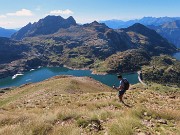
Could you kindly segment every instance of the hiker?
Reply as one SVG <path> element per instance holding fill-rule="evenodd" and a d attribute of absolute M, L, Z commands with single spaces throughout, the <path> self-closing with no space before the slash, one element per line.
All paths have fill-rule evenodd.
<path fill-rule="evenodd" d="M 120 102 L 123 102 L 123 98 L 122 100 L 124 93 L 125 95 L 126 90 L 130 89 L 129 88 L 129 84 L 128 80 L 122 77 L 122 75 L 119 75 L 117 76 L 120 81 L 120 84 L 118 88 L 116 88 L 118 91 L 118 95 Z M 115 88 L 115 86 L 112 87 Z"/>

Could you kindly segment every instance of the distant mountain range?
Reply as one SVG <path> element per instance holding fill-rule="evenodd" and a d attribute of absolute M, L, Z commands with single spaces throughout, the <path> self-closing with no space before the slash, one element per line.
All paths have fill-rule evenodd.
<path fill-rule="evenodd" d="M 150 58 L 155 55 L 164 54 L 170 54 L 176 52 L 176 47 L 168 42 L 167 40 L 162 37 L 155 31 L 139 23 L 137 23 L 127 28 L 115 30 L 110 28 L 103 23 L 99 23 L 95 21 L 91 23 L 82 25 L 77 24 L 73 17 L 65 19 L 59 16 L 48 16 L 32 24 L 30 23 L 12 35 L 12 39 L 0 38 L 0 53 L 2 56 L 0 57 L 1 61 L 0 68 L 0 78 L 8 75 L 12 75 L 18 72 L 22 72 L 40 66 L 62 66 L 64 65 L 73 68 L 88 68 L 93 69 L 97 68 L 100 63 L 110 57 L 110 64 L 112 57 L 111 56 L 116 53 L 126 51 L 126 53 L 123 53 L 121 57 L 123 58 L 121 66 L 129 65 L 129 58 L 133 58 L 131 64 L 136 66 L 128 66 L 125 69 L 121 68 L 117 71 L 125 72 L 138 70 L 142 63 L 148 63 Z M 112 72 L 116 71 L 115 69 L 105 70 Z M 140 57 L 143 61 L 139 60 Z M 120 67 L 117 64 L 116 67 Z"/>
<path fill-rule="evenodd" d="M 158 17 L 160 18 L 152 17 L 144 17 L 141 19 L 136 19 L 127 21 L 117 20 L 110 20 L 100 21 L 100 23 L 104 23 L 109 27 L 114 29 L 125 28 L 126 28 L 136 23 L 140 23 L 146 26 L 151 25 L 157 26 L 161 25 L 165 23 L 172 22 L 178 20 L 180 20 L 180 17 Z"/>
<path fill-rule="evenodd" d="M 174 44 L 178 48 L 180 48 L 180 26 L 179 28 L 180 17 L 161 17 L 157 18 L 153 17 L 143 17 L 145 18 L 126 21 L 118 20 L 113 20 L 101 21 L 99 22 L 104 23 L 109 27 L 115 29 L 122 28 L 126 28 L 136 23 L 140 23 L 154 30 L 169 41 L 169 42 Z M 31 37 L 42 34 L 42 35 L 46 35 L 51 34 L 56 32 L 61 28 L 67 28 L 72 25 L 74 25 L 72 26 L 78 25 L 74 19 L 73 17 L 68 17 L 70 18 L 65 19 L 59 16 L 48 16 L 43 19 L 40 19 L 39 21 L 32 24 L 30 23 L 28 24 L 17 32 L 16 31 L 18 30 L 0 28 L 0 37 L 12 37 L 12 39 L 20 40 L 26 37 Z"/>
<path fill-rule="evenodd" d="M 152 45 L 156 43 L 159 47 L 165 47 L 172 46 L 164 39 L 158 34 L 153 30 L 151 30 L 143 25 L 139 23 L 135 23 L 135 24 L 129 27 L 124 29 L 114 30 L 108 27 L 103 23 L 99 23 L 95 21 L 89 24 L 79 25 L 76 22 L 73 17 L 68 17 L 70 18 L 65 19 L 59 16 L 48 16 L 32 24 L 30 23 L 24 27 L 19 30 L 19 31 L 12 35 L 12 39 L 20 40 L 22 39 L 27 41 L 32 40 L 37 42 L 43 40 L 52 39 L 60 44 L 65 44 L 72 49 L 76 47 L 83 46 L 92 46 L 101 50 L 106 50 L 108 49 L 107 53 L 100 55 L 102 56 L 106 54 L 106 58 L 108 54 L 110 55 L 116 51 L 123 51 L 129 49 L 141 48 L 148 49 L 148 46 L 151 46 L 151 49 L 153 49 Z M 152 54 L 153 53 L 159 53 L 167 50 L 162 50 L 162 48 L 158 50 L 156 45 L 156 50 L 152 50 Z M 93 48 L 89 48 L 90 50 Z"/>
<path fill-rule="evenodd" d="M 0 37 L 6 37 L 10 38 L 12 35 L 13 34 L 16 32 L 17 32 L 17 30 L 11 29 L 7 29 L 0 27 Z"/>
<path fill-rule="evenodd" d="M 155 26 L 153 25 L 147 26 L 152 29 L 153 29 L 158 33 L 168 40 L 170 42 L 176 45 L 177 48 L 180 48 L 180 20 L 175 20 L 177 21 L 169 22 L 165 23 L 159 26 Z"/>
<path fill-rule="evenodd" d="M 101 21 L 101 22 L 106 24 L 109 27 L 114 29 L 125 28 L 126 28 L 136 23 L 140 23 L 152 29 L 156 30 L 157 34 L 158 33 L 165 38 L 170 42 L 174 44 L 178 48 L 180 48 L 180 17 L 162 17 L 158 18 L 152 17 L 145 17 L 141 19 L 129 20 L 130 21 L 113 20 Z"/>

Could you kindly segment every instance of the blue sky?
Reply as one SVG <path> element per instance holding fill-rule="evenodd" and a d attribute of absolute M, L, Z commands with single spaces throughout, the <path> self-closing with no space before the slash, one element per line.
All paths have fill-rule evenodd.
<path fill-rule="evenodd" d="M 146 16 L 161 17 L 165 16 L 176 17 L 180 17 L 180 0 L 0 0 L 0 27 L 11 28 L 17 28 L 21 27 L 25 25 L 29 22 L 35 22 L 49 14 L 54 15 L 60 15 L 66 18 L 69 16 L 73 16 L 78 23 L 85 23 L 94 21 L 114 19 L 126 20 L 140 18 Z"/>

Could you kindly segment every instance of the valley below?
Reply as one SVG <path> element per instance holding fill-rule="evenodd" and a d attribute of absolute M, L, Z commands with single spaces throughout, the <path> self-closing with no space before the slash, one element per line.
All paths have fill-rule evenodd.
<path fill-rule="evenodd" d="M 178 51 L 176 47 L 158 34 L 156 31 L 152 30 L 141 24 L 137 23 L 127 28 L 119 29 L 115 30 L 108 27 L 105 24 L 95 21 L 91 23 L 82 25 L 77 24 L 73 17 L 65 19 L 59 16 L 48 16 L 35 23 L 29 23 L 14 34 L 13 34 L 11 39 L 7 38 L 0 38 L 0 78 L 5 78 L 17 74 L 21 74 L 40 67 L 61 67 L 65 66 L 74 69 L 89 69 L 93 71 L 93 73 L 100 74 L 108 73 L 108 74 L 136 72 L 142 69 L 143 66 L 149 66 L 154 56 L 166 55 L 171 55 Z M 173 73 L 179 73 L 178 68 L 174 68 L 175 72 Z M 179 83 L 179 78 L 175 83 L 175 84 Z M 144 77 L 147 81 L 150 78 Z M 54 22 L 58 23 L 55 26 Z"/>

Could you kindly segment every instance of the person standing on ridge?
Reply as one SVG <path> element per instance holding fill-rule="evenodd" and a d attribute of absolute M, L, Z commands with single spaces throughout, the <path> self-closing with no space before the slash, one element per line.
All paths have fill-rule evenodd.
<path fill-rule="evenodd" d="M 124 103 L 122 98 L 123 98 L 124 93 L 125 95 L 126 90 L 130 89 L 129 88 L 129 84 L 128 80 L 122 77 L 122 75 L 118 75 L 117 78 L 118 76 L 118 80 L 120 80 L 120 84 L 118 88 L 117 88 L 114 86 L 112 87 L 118 90 L 118 95 L 120 102 L 123 102 Z"/>

